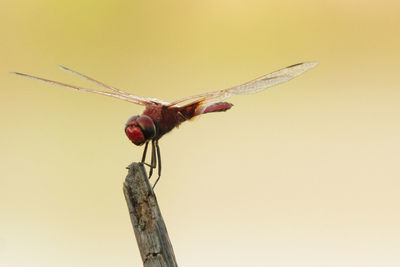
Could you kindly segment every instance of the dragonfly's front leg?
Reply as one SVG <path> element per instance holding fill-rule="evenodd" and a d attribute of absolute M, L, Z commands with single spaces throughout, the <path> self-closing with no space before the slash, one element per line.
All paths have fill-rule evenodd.
<path fill-rule="evenodd" d="M 152 145 L 151 158 L 151 164 L 147 166 L 149 166 L 150 167 L 149 176 L 148 178 L 150 179 L 153 173 L 153 169 L 157 167 L 157 162 L 156 151 L 155 142 L 156 141 L 152 140 L 152 144 L 150 145 Z"/>
<path fill-rule="evenodd" d="M 148 140 L 145 145 L 144 151 L 142 157 L 141 163 L 149 167 L 150 167 L 149 178 L 152 176 L 153 170 L 155 167 L 156 169 L 156 163 L 155 150 L 155 146 L 153 140 L 152 143 L 151 159 L 151 163 L 149 164 L 145 162 L 147 153 L 147 150 L 149 142 Z"/>
<path fill-rule="evenodd" d="M 141 163 L 145 164 L 146 165 L 148 164 L 146 163 L 145 162 L 147 151 L 149 141 L 147 141 L 145 145 L 144 151 L 142 157 Z"/>
<path fill-rule="evenodd" d="M 161 156 L 160 149 L 158 144 L 158 140 L 156 140 L 155 143 L 157 152 L 158 164 L 158 177 L 153 186 L 152 189 L 154 189 L 159 180 L 161 176 Z"/>

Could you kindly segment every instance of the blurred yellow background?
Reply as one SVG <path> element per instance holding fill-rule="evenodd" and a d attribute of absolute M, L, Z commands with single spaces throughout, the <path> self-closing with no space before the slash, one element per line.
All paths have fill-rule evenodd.
<path fill-rule="evenodd" d="M 140 160 L 142 149 L 131 144 L 123 132 L 124 124 L 131 115 L 140 114 L 144 108 L 123 101 L 56 87 L 11 75 L 9 71 L 18 71 L 84 86 L 92 85 L 56 68 L 61 64 L 137 95 L 172 101 L 190 95 L 237 85 L 267 73 L 298 62 L 316 60 L 321 63 L 318 67 L 289 82 L 258 94 L 231 98 L 234 108 L 225 113 L 210 114 L 183 125 L 161 139 L 163 174 L 156 191 L 179 265 L 185 266 L 400 266 L 400 128 L 399 123 L 400 1 L 256 1 L 210 1 L 79 1 L 19 0 L 0 2 L 0 94 L 0 161 L 2 166 L 0 184 L 0 266 L 142 266 L 122 191 L 122 184 L 127 172 L 125 168 L 130 162 Z"/>

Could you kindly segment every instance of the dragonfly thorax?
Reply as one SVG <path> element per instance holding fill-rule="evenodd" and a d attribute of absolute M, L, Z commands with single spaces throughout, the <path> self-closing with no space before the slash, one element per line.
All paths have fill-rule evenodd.
<path fill-rule="evenodd" d="M 143 115 L 135 115 L 128 119 L 125 126 L 125 132 L 127 136 L 134 144 L 139 146 L 144 144 L 147 141 L 155 137 L 156 131 L 156 129 L 153 121 L 149 116 Z"/>

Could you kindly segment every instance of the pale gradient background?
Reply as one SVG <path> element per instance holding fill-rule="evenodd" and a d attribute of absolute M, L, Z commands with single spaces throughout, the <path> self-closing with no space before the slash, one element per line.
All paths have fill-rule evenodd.
<path fill-rule="evenodd" d="M 400 106 L 400 1 L 394 1 L 262 1 L 182 1 L 56 1 L 2 0 L 0 6 L 0 117 L 1 121 L 0 142 L 0 266 L 140 266 L 141 262 L 122 191 L 127 164 L 140 159 L 142 149 L 132 145 L 123 133 L 124 122 L 132 115 L 142 113 L 142 107 L 110 98 L 59 88 L 11 75 L 9 71 L 19 71 L 86 86 L 91 85 L 58 69 L 57 64 L 64 65 L 141 96 L 157 97 L 169 101 L 189 95 L 236 85 L 288 65 L 309 60 L 319 60 L 319 66 L 294 80 L 256 95 L 231 98 L 235 106 L 227 113 L 207 115 L 193 122 L 186 123 L 162 139 L 163 176 L 156 189 L 158 198 L 180 266 L 400 266 Z"/>

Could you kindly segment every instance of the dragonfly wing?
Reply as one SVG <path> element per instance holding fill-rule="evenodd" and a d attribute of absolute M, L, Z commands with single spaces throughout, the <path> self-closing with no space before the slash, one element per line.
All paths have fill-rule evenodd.
<path fill-rule="evenodd" d="M 235 95 L 256 93 L 278 84 L 288 81 L 298 76 L 308 70 L 314 67 L 319 63 L 316 62 L 305 62 L 289 66 L 280 70 L 273 72 L 241 85 L 230 88 L 187 97 L 177 101 L 171 103 L 170 105 L 175 105 L 179 103 L 193 99 L 201 100 L 205 104 L 210 102 L 214 103 L 230 97 Z"/>
<path fill-rule="evenodd" d="M 133 103 L 141 105 L 154 104 L 154 103 L 159 104 L 168 105 L 169 103 L 159 100 L 155 98 L 144 98 L 129 94 L 123 91 L 107 85 L 85 75 L 69 69 L 65 67 L 60 66 L 60 68 L 66 71 L 74 74 L 91 82 L 95 83 L 95 84 L 113 92 L 95 90 L 81 87 L 47 79 L 22 73 L 16 72 L 12 72 L 15 74 L 32 79 L 38 80 L 43 82 L 62 87 L 70 88 L 76 90 L 89 92 L 93 93 L 112 97 L 127 101 Z"/>
<path fill-rule="evenodd" d="M 59 65 L 60 69 L 78 76 L 91 82 L 97 85 L 106 89 L 114 91 L 119 93 L 129 95 L 123 91 L 108 85 L 94 79 L 88 76 L 78 72 L 70 69 L 66 67 Z"/>
<path fill-rule="evenodd" d="M 146 104 L 155 103 L 166 105 L 170 104 L 169 103 L 158 99 L 156 98 L 146 98 L 133 95 L 116 88 L 94 79 L 86 75 L 70 69 L 66 67 L 62 66 L 59 66 L 61 69 L 67 72 L 71 73 L 89 81 L 99 86 L 112 91 L 119 95 L 126 96 L 131 99 L 135 99 L 146 105 Z"/>
<path fill-rule="evenodd" d="M 299 63 L 282 69 L 263 76 L 256 79 L 247 83 L 231 88 L 224 90 L 222 94 L 226 95 L 227 98 L 233 95 L 246 94 L 250 94 L 259 92 L 273 86 L 290 80 L 300 75 L 306 71 L 314 67 L 319 63 L 315 62 L 306 62 L 304 63 Z"/>

